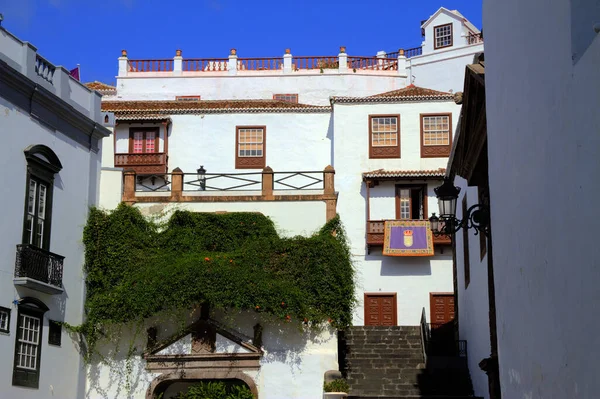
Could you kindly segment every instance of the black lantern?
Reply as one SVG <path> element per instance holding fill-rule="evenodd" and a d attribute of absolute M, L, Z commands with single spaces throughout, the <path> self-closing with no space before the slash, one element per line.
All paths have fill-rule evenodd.
<path fill-rule="evenodd" d="M 460 189 L 459 187 L 455 187 L 449 179 L 445 179 L 442 185 L 434 189 L 435 194 L 438 199 L 439 212 L 441 217 L 456 217 L 456 205 Z"/>
<path fill-rule="evenodd" d="M 206 171 L 203 166 L 202 164 L 197 170 L 197 176 L 199 184 L 201 190 L 204 191 L 206 190 Z"/>
<path fill-rule="evenodd" d="M 455 186 L 450 179 L 445 179 L 442 185 L 434 189 L 438 201 L 440 217 L 433 213 L 429 220 L 431 225 L 432 232 L 437 236 L 442 234 L 447 235 L 454 234 L 462 228 L 468 229 L 474 227 L 476 236 L 480 231 L 486 235 L 489 231 L 489 224 L 490 220 L 489 213 L 489 208 L 483 204 L 475 204 L 468 209 L 462 220 L 456 219 L 456 205 L 460 188 Z"/>

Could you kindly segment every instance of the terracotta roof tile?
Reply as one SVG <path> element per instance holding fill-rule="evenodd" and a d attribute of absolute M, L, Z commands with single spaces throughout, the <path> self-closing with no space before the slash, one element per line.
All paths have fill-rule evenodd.
<path fill-rule="evenodd" d="M 432 178 L 440 179 L 444 177 L 446 172 L 446 168 L 440 168 L 436 170 L 387 170 L 381 169 L 363 173 L 363 179 L 389 179 L 412 178 L 419 178 L 423 179 Z"/>
<path fill-rule="evenodd" d="M 366 97 L 331 97 L 331 103 L 384 103 L 407 102 L 434 101 L 449 101 L 453 100 L 453 94 L 420 87 L 412 85 L 403 88 Z"/>
<path fill-rule="evenodd" d="M 371 96 L 369 97 L 438 97 L 446 99 L 447 98 L 452 98 L 452 94 L 447 92 L 443 92 L 425 88 L 419 87 L 412 84 L 404 88 L 382 93 Z"/>
<path fill-rule="evenodd" d="M 97 81 L 93 81 L 95 82 L 90 82 L 83 84 L 87 87 L 92 90 L 94 90 L 98 91 L 103 94 L 108 94 L 108 93 L 112 94 L 116 93 L 116 87 Z"/>
<path fill-rule="evenodd" d="M 117 118 L 131 114 L 144 115 L 150 114 L 155 115 L 189 114 L 208 113 L 227 113 L 270 112 L 331 112 L 331 107 L 327 106 L 319 106 L 272 100 L 212 100 L 190 101 L 102 101 L 102 111 L 110 112 L 114 112 Z"/>

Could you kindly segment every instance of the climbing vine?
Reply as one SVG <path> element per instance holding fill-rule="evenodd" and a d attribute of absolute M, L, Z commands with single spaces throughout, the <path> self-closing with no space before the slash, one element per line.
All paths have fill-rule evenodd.
<path fill-rule="evenodd" d="M 282 238 L 277 234 L 273 222 L 266 216 L 256 213 L 198 213 L 176 210 L 166 222 L 153 221 L 144 217 L 137 208 L 121 204 L 112 212 L 92 208 L 84 232 L 86 283 L 87 287 L 86 310 L 86 323 L 74 329 L 84 334 L 88 344 L 93 346 L 106 326 L 140 321 L 166 311 L 186 309 L 208 302 L 212 308 L 231 310 L 248 310 L 267 313 L 286 322 L 302 323 L 307 326 L 318 326 L 328 322 L 339 329 L 350 325 L 354 299 L 354 272 L 344 231 L 338 216 L 326 223 L 320 231 L 309 237 Z"/>

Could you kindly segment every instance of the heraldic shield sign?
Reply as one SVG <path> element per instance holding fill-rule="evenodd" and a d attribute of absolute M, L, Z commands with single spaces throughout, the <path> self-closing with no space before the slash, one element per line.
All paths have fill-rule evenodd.
<path fill-rule="evenodd" d="M 425 220 L 396 220 L 394 221 L 386 221 L 384 227 L 384 238 L 383 255 L 390 256 L 434 256 L 433 239 L 429 221 Z"/>

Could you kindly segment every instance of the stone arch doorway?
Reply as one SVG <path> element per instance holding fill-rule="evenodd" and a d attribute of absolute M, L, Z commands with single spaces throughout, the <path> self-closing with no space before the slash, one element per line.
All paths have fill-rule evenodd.
<path fill-rule="evenodd" d="M 247 386 L 253 394 L 255 399 L 259 399 L 257 386 L 252 378 L 243 372 L 237 371 L 230 371 L 226 370 L 222 371 L 192 370 L 185 370 L 187 371 L 176 372 L 162 375 L 153 380 L 147 391 L 146 399 L 156 399 L 158 395 L 163 394 L 165 399 L 195 383 L 209 381 L 223 381 L 236 384 L 243 384 Z"/>

